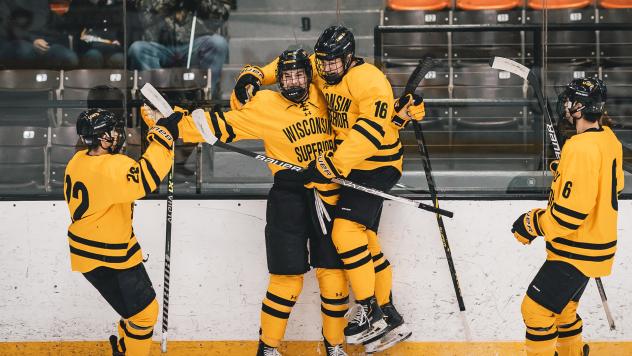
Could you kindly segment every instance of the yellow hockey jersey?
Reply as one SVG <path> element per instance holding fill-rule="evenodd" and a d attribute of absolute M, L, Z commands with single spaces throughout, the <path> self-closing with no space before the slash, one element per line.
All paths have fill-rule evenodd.
<path fill-rule="evenodd" d="M 302 103 L 298 104 L 285 99 L 280 93 L 268 90 L 262 90 L 239 110 L 224 112 L 205 113 L 209 126 L 217 138 L 223 142 L 229 143 L 244 139 L 262 139 L 267 156 L 294 164 L 305 168 L 313 160 L 319 155 L 335 149 L 334 134 L 330 119 L 327 116 L 327 105 L 322 95 L 315 86 L 311 84 L 309 94 L 309 99 Z M 180 137 L 186 142 L 204 142 L 189 115 L 179 122 Z M 325 197 L 333 194 L 338 185 L 332 184 L 317 186 L 324 200 L 331 204 Z M 273 175 L 284 168 L 271 164 L 267 164 Z"/>
<path fill-rule="evenodd" d="M 564 261 L 573 265 L 588 277 L 598 277 L 610 275 L 617 244 L 618 195 L 624 188 L 624 177 L 622 167 L 622 146 L 610 128 L 604 127 L 597 129 L 590 129 L 569 139 L 563 148 L 558 168 L 553 180 L 547 209 L 539 218 L 539 225 L 546 239 L 547 259 Z"/>
<path fill-rule="evenodd" d="M 338 84 L 328 85 L 314 70 L 313 81 L 322 92 L 328 103 L 328 114 L 331 119 L 336 137 L 336 150 L 332 159 L 333 163 L 343 176 L 347 176 L 352 169 L 365 170 L 371 170 L 385 166 L 392 166 L 401 171 L 402 167 L 403 148 L 399 138 L 399 130 L 394 126 L 390 124 L 394 106 L 393 92 L 390 84 L 385 75 L 376 67 L 368 63 L 360 62 L 349 70 Z M 261 84 L 270 85 L 276 81 L 275 72 L 277 65 L 277 59 L 261 68 L 264 77 Z M 312 67 L 316 68 L 314 55 L 310 56 Z"/>
<path fill-rule="evenodd" d="M 101 266 L 117 269 L 124 269 L 132 267 L 142 262 L 142 252 L 132 227 L 134 201 L 156 189 L 171 167 L 173 156 L 171 147 L 172 141 L 165 141 L 165 137 L 155 137 L 149 135 L 150 144 L 140 160 L 136 161 L 122 154 L 108 154 L 97 156 L 90 156 L 87 149 L 77 152 L 69 162 L 65 170 L 64 193 L 72 221 L 68 229 L 68 237 L 72 270 L 84 273 Z"/>

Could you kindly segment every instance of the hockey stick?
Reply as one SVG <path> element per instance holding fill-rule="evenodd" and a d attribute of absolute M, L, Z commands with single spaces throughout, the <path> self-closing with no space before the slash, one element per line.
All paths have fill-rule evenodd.
<path fill-rule="evenodd" d="M 162 353 L 167 353 L 167 347 L 168 323 L 169 301 L 170 271 L 171 237 L 172 225 L 173 200 L 174 198 L 174 179 L 175 151 L 171 167 L 168 177 L 167 188 L 168 188 L 167 195 L 166 227 L 165 238 L 165 252 L 164 275 L 163 302 L 162 330 L 161 341 L 161 349 Z M 141 88 L 141 92 L 145 98 L 153 104 L 164 117 L 167 117 L 173 113 L 172 109 L 164 99 L 151 84 L 147 83 Z M 164 102 L 156 99 L 157 98 L 163 99 Z M 174 150 L 175 141 L 171 149 Z"/>
<path fill-rule="evenodd" d="M 206 143 L 231 151 L 242 154 L 263 162 L 276 165 L 293 171 L 300 172 L 304 171 L 303 167 L 290 163 L 230 145 L 218 140 L 214 135 L 209 126 L 202 109 L 196 109 L 192 114 L 193 120 L 198 130 L 204 139 Z M 403 197 L 397 196 L 372 188 L 363 186 L 342 178 L 333 178 L 332 182 L 373 195 L 379 196 L 385 199 L 394 201 L 449 217 L 453 217 L 453 213 L 449 211 L 426 204 L 414 201 Z"/>
<path fill-rule="evenodd" d="M 191 60 L 193 45 L 196 26 L 197 18 L 197 12 L 195 11 L 193 15 L 192 25 L 191 29 L 189 45 L 188 49 L 187 64 L 187 69 L 189 69 L 190 68 Z"/>
<path fill-rule="evenodd" d="M 490 62 L 490 66 L 495 69 L 506 71 L 519 76 L 526 80 L 532 86 L 538 102 L 546 119 L 546 125 L 549 138 L 557 159 L 560 159 L 561 153 L 561 145 L 559 140 L 558 142 L 559 133 L 557 129 L 557 125 L 550 111 L 550 107 L 546 104 L 540 83 L 534 71 L 521 64 L 509 59 L 502 57 L 494 57 Z M 615 325 L 613 317 L 612 317 L 601 278 L 597 277 L 595 279 L 607 319 L 609 324 L 610 330 L 615 330 Z"/>
<path fill-rule="evenodd" d="M 465 313 L 466 309 L 452 256 L 445 227 L 441 215 L 437 214 L 436 217 L 441 239 L 444 249 L 455 293 L 467 340 L 471 340 L 471 334 Z M 421 125 L 417 122 L 413 120 L 413 124 L 415 135 L 420 153 L 431 198 L 435 207 L 439 208 L 436 186 L 432 174 L 431 164 Z M 435 60 L 429 56 L 425 56 L 419 63 L 411 75 L 406 85 L 402 96 L 414 93 L 416 88 L 426 75 L 435 65 Z"/>

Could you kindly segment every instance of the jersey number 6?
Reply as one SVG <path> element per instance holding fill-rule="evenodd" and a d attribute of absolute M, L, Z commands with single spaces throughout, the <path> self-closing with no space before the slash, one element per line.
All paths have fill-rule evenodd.
<path fill-rule="evenodd" d="M 83 214 L 88 210 L 89 204 L 89 199 L 88 192 L 87 188 L 83 182 L 78 181 L 73 184 L 70 176 L 66 174 L 65 181 L 66 186 L 65 193 L 65 198 L 68 204 L 70 204 L 71 197 L 75 199 L 79 199 L 79 193 L 81 193 L 81 202 L 72 215 L 72 220 L 73 222 L 82 218 Z"/>

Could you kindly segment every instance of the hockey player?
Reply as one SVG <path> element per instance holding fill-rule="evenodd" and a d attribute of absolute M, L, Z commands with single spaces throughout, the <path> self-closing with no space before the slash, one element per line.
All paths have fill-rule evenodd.
<path fill-rule="evenodd" d="M 354 35 L 344 26 L 332 26 L 325 30 L 315 45 L 315 54 L 310 58 L 318 70 L 313 79 L 327 100 L 329 113 L 336 136 L 336 151 L 319 156 L 309 167 L 309 180 L 322 184 L 337 176 L 344 176 L 357 183 L 383 190 L 390 190 L 401 176 L 403 151 L 399 137 L 399 129 L 412 117 L 417 120 L 423 119 L 423 102 L 416 97 L 406 96 L 402 101 L 397 115 L 393 115 L 393 94 L 391 86 L 382 72 L 354 55 Z M 336 210 L 332 236 L 336 249 L 342 259 L 359 307 L 345 330 L 348 343 L 365 343 L 367 353 L 381 351 L 409 337 L 411 333 L 391 302 L 392 272 L 390 264 L 383 254 L 376 234 L 382 207 L 382 199 L 371 195 L 343 187 Z M 231 104 L 237 106 L 245 102 L 256 93 L 260 85 L 272 84 L 275 80 L 273 73 L 275 61 L 262 68 L 249 66 L 243 70 L 237 82 Z"/>
<path fill-rule="evenodd" d="M 588 356 L 589 348 L 582 340 L 582 320 L 576 312 L 579 300 L 590 278 L 608 276 L 611 272 L 617 241 L 618 194 L 623 190 L 624 182 L 622 167 L 622 146 L 610 128 L 600 125 L 606 99 L 606 88 L 601 80 L 585 78 L 573 80 L 559 97 L 560 116 L 574 126 L 577 134 L 565 142 L 559 163 L 552 166 L 554 175 L 547 209 L 536 208 L 522 215 L 514 222 L 512 231 L 516 239 L 523 244 L 530 244 L 537 236 L 544 236 L 546 243 L 547 259 L 529 286 L 522 304 L 522 314 L 526 327 L 526 348 L 528 356 Z"/>
<path fill-rule="evenodd" d="M 118 326 L 119 339 L 113 334 L 110 338 L 115 356 L 149 356 L 154 324 L 157 320 L 158 306 L 152 284 L 143 265 L 142 251 L 132 228 L 133 202 L 153 191 L 169 171 L 173 157 L 172 148 L 174 140 L 178 138 L 177 125 L 183 114 L 176 113 L 159 121 L 149 131 L 147 137 L 150 146 L 137 162 L 119 152 L 125 140 L 123 121 L 116 118 L 111 112 L 100 109 L 91 109 L 80 114 L 76 125 L 78 134 L 88 149 L 77 152 L 69 162 L 65 171 L 64 194 L 71 215 L 71 223 L 68 229 L 68 237 L 72 270 L 81 272 L 121 317 Z"/>
<path fill-rule="evenodd" d="M 345 320 L 344 316 L 348 309 L 348 287 L 342 265 L 330 238 L 315 229 L 310 208 L 315 206 L 313 191 L 304 187 L 303 174 L 271 164 L 269 166 L 274 176 L 274 182 L 268 196 L 265 235 L 267 262 L 270 275 L 268 290 L 262 304 L 260 338 L 257 356 L 269 356 L 280 355 L 277 349 L 283 338 L 290 313 L 302 289 L 304 272 L 315 266 L 321 294 L 321 310 L 325 348 L 327 356 L 346 356 L 343 349 Z M 276 72 L 280 93 L 265 89 L 238 111 L 205 113 L 209 126 L 219 140 L 228 143 L 244 139 L 262 139 L 267 155 L 297 165 L 305 167 L 319 155 L 334 150 L 334 134 L 327 112 L 327 105 L 325 99 L 315 86 L 311 85 L 312 69 L 307 53 L 301 49 L 293 51 L 285 51 L 278 58 Z M 180 123 L 181 138 L 186 142 L 204 142 L 189 116 Z M 327 182 L 316 186 L 325 204 L 333 206 L 337 201 L 338 185 Z"/>

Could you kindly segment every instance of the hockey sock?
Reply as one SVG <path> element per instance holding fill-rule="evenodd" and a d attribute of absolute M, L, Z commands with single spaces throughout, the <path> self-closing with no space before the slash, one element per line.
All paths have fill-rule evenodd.
<path fill-rule="evenodd" d="M 127 319 L 121 319 L 118 326 L 119 338 L 119 351 L 124 351 L 126 356 L 146 356 L 150 354 L 150 348 L 152 343 L 153 327 L 157 320 L 159 309 L 158 303 L 155 298 L 147 307 L 140 312 Z"/>
<path fill-rule="evenodd" d="M 556 315 L 551 311 L 542 306 L 533 300 L 529 296 L 525 296 L 522 303 L 522 314 L 526 327 L 526 346 L 527 356 L 550 356 L 555 353 L 556 341 L 558 335 L 558 331 L 556 325 Z"/>
<path fill-rule="evenodd" d="M 370 253 L 368 249 L 368 239 L 363 225 L 345 219 L 335 218 L 332 233 L 332 239 L 340 257 L 343 263 L 355 297 L 358 300 L 364 300 L 374 296 L 375 290 L 375 272 L 374 267 Z"/>
<path fill-rule="evenodd" d="M 323 330 L 323 335 L 328 342 L 332 345 L 338 345 L 344 343 L 344 328 L 348 324 L 344 316 L 348 309 L 348 289 L 346 277 L 344 271 L 339 269 L 330 269 L 318 268 L 316 273 L 319 285 L 321 296 L 321 311 Z"/>
<path fill-rule="evenodd" d="M 267 292 L 262 304 L 261 315 L 261 339 L 266 345 L 277 348 L 283 338 L 291 310 L 301 292 L 303 284 L 303 275 L 280 275 L 270 274 L 270 279 Z"/>
<path fill-rule="evenodd" d="M 574 301 L 570 301 L 567 305 L 559 316 L 558 315 L 557 324 L 559 333 L 557 341 L 557 349 L 559 356 L 582 356 L 583 341 L 581 333 L 583 324 L 582 320 L 576 312 L 578 303 Z"/>
<path fill-rule="evenodd" d="M 366 232 L 368 239 L 368 247 L 372 257 L 375 273 L 375 295 L 379 305 L 382 306 L 390 301 L 392 286 L 392 268 L 389 262 L 382 253 L 378 238 L 377 233 L 371 230 L 367 229 Z"/>

